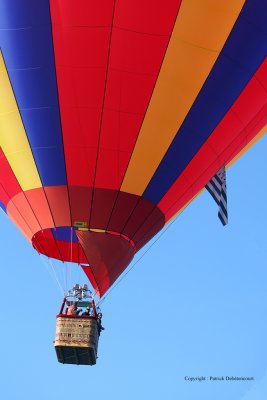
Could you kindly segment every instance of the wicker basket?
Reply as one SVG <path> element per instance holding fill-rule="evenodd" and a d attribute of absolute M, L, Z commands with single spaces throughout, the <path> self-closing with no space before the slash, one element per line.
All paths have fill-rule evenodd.
<path fill-rule="evenodd" d="M 93 365 L 96 363 L 98 342 L 98 334 L 97 323 L 94 318 L 83 317 L 61 316 L 63 315 L 57 317 L 56 324 L 56 335 L 54 344 L 57 355 L 58 361 L 62 363 L 84 365 Z"/>

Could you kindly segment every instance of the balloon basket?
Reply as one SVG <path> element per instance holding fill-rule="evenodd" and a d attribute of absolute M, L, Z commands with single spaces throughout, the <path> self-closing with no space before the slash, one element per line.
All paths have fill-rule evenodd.
<path fill-rule="evenodd" d="M 56 335 L 54 343 L 57 356 L 59 362 L 65 364 L 90 365 L 96 364 L 98 341 L 98 334 L 97 323 L 94 318 L 59 315 L 56 321 Z"/>

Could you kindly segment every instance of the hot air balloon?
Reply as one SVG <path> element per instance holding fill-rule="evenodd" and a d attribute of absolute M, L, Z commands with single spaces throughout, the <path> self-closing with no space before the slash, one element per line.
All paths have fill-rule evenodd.
<path fill-rule="evenodd" d="M 266 132 L 267 122 L 267 9 L 265 0 L 216 0 L 169 0 L 159 1 L 123 0 L 81 1 L 43 0 L 2 0 L 0 6 L 0 205 L 37 251 L 48 257 L 80 264 L 97 294 L 102 297 L 129 264 L 136 253 L 196 196 L 223 165 L 228 166 Z"/>

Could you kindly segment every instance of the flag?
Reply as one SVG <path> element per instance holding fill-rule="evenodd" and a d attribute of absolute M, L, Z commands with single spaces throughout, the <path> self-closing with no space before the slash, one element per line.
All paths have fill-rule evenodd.
<path fill-rule="evenodd" d="M 212 196 L 218 205 L 219 207 L 218 216 L 224 226 L 228 223 L 227 203 L 226 184 L 226 177 L 225 166 L 222 166 L 220 169 L 205 187 L 209 192 Z"/>

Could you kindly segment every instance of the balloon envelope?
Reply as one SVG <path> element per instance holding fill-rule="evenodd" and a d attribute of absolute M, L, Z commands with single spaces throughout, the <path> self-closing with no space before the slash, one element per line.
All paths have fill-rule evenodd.
<path fill-rule="evenodd" d="M 101 297 L 128 265 L 138 250 L 143 246 L 177 213 L 196 196 L 222 165 L 229 165 L 254 141 L 265 132 L 267 121 L 267 24 L 267 9 L 265 0 L 200 1 L 194 0 L 135 1 L 111 0 L 94 1 L 28 0 L 3 0 L 0 5 L 0 205 L 28 239 L 39 253 L 64 261 L 80 263 L 95 289 Z"/>

